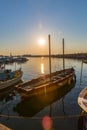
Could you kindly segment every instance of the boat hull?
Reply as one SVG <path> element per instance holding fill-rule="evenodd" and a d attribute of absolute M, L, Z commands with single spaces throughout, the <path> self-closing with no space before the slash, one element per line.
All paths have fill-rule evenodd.
<path fill-rule="evenodd" d="M 87 112 L 87 87 L 85 87 L 80 93 L 78 97 L 78 104 L 84 112 Z"/>
<path fill-rule="evenodd" d="M 65 70 L 64 70 L 57 72 L 52 73 L 51 77 L 51 81 L 47 81 L 49 76 L 50 75 L 45 75 L 45 78 L 42 83 L 40 77 L 27 82 L 21 84 L 16 86 L 17 91 L 19 92 L 22 98 L 25 98 L 37 95 L 45 94 L 50 93 L 54 91 L 67 85 L 70 85 L 73 81 L 74 79 L 75 81 L 75 74 L 73 69 L 71 72 L 71 68 L 70 70 L 69 69 Z M 34 84 L 33 86 L 32 88 L 32 84 Z M 67 75 L 66 73 L 67 71 Z"/>

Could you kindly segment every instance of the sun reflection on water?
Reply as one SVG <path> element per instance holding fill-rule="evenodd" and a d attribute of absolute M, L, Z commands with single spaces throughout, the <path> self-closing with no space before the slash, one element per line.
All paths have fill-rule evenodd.
<path fill-rule="evenodd" d="M 41 63 L 41 74 L 42 74 L 46 73 L 44 71 L 44 63 Z"/>

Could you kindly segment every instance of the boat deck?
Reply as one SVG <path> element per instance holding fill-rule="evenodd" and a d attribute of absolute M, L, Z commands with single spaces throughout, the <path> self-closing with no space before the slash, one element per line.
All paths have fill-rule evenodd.
<path fill-rule="evenodd" d="M 49 75 L 45 75 L 44 77 L 44 75 L 38 78 L 34 79 L 31 80 L 20 84 L 20 85 L 15 86 L 15 88 L 23 91 L 26 92 L 32 91 L 36 89 L 45 88 L 43 87 L 53 85 L 59 83 L 60 83 L 60 85 L 64 83 L 61 83 L 65 81 L 63 80 L 68 80 L 68 78 L 73 76 L 74 72 L 73 74 L 73 71 L 68 70 L 66 71 L 60 71 L 60 73 L 58 72 L 59 73 L 56 72 L 52 73 L 51 78 L 51 80 Z"/>
<path fill-rule="evenodd" d="M 44 85 L 45 85 L 49 84 L 50 80 L 50 78 L 49 77 L 45 79 L 44 75 L 39 81 L 40 82 L 32 82 L 34 83 L 27 85 L 25 88 L 25 83 L 22 87 L 22 89 L 26 90 L 24 89 L 29 90 L 30 89 L 31 90 L 36 87 L 38 86 L 38 87 L 42 86 L 41 87 Z M 68 75 L 68 73 L 65 74 L 61 73 L 63 74 L 58 74 L 58 76 L 54 76 L 51 78 L 51 82 L 58 80 L 62 79 L 60 78 L 64 79 L 62 78 Z"/>

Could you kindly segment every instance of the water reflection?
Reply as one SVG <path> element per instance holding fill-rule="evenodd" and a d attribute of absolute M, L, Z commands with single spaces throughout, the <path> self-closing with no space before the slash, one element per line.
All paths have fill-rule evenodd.
<path fill-rule="evenodd" d="M 46 73 L 44 71 L 44 65 L 45 64 L 41 63 L 41 74 L 42 74 Z"/>
<path fill-rule="evenodd" d="M 57 90 L 59 91 L 56 91 L 52 93 L 52 92 L 49 94 L 44 95 L 43 93 L 43 95 L 39 95 L 38 97 L 38 95 L 33 97 L 26 100 L 23 100 L 14 107 L 14 112 L 18 112 L 20 116 L 32 117 L 33 116 L 44 108 L 49 105 L 51 106 L 53 102 L 57 101 L 58 100 L 63 97 L 65 96 L 63 95 L 65 95 L 74 87 L 75 83 L 72 83 L 71 86 L 63 86 L 65 87 Z M 64 101 L 62 99 L 63 106 L 63 110 L 65 114 L 64 107 Z M 50 107 L 50 111 L 49 115 L 51 116 L 52 107 Z"/>
<path fill-rule="evenodd" d="M 15 95 L 14 85 L 10 86 L 10 87 L 0 90 L 0 101 L 2 101 L 2 100 L 7 98 L 8 96 L 13 94 L 14 93 Z M 21 79 L 18 83 L 18 84 L 23 82 Z M 15 83 L 15 85 L 16 85 L 16 84 Z"/>
<path fill-rule="evenodd" d="M 10 105 L 14 99 L 16 95 L 16 91 L 13 89 L 7 89 L 6 88 L 7 92 L 6 91 L 3 93 L 0 92 L 0 113 L 1 115 L 5 115 L 4 113 L 6 113 L 6 115 L 5 117 L 7 117 L 4 119 L 8 120 L 9 118 L 10 112 L 9 108 L 10 110 Z M 0 119 L 1 119 L 1 118 L 0 117 Z"/>
<path fill-rule="evenodd" d="M 16 96 L 15 89 L 14 91 L 14 86 L 11 86 L 11 88 L 7 88 L 1 91 L 0 92 L 0 102 L 3 102 L 4 100 L 5 103 L 9 101 L 13 100 L 13 96 Z"/>

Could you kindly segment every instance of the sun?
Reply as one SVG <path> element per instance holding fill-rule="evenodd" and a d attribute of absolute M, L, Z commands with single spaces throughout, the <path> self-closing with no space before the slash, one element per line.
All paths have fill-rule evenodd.
<path fill-rule="evenodd" d="M 41 46 L 43 46 L 45 43 L 45 39 L 44 38 L 40 38 L 38 41 Z"/>

